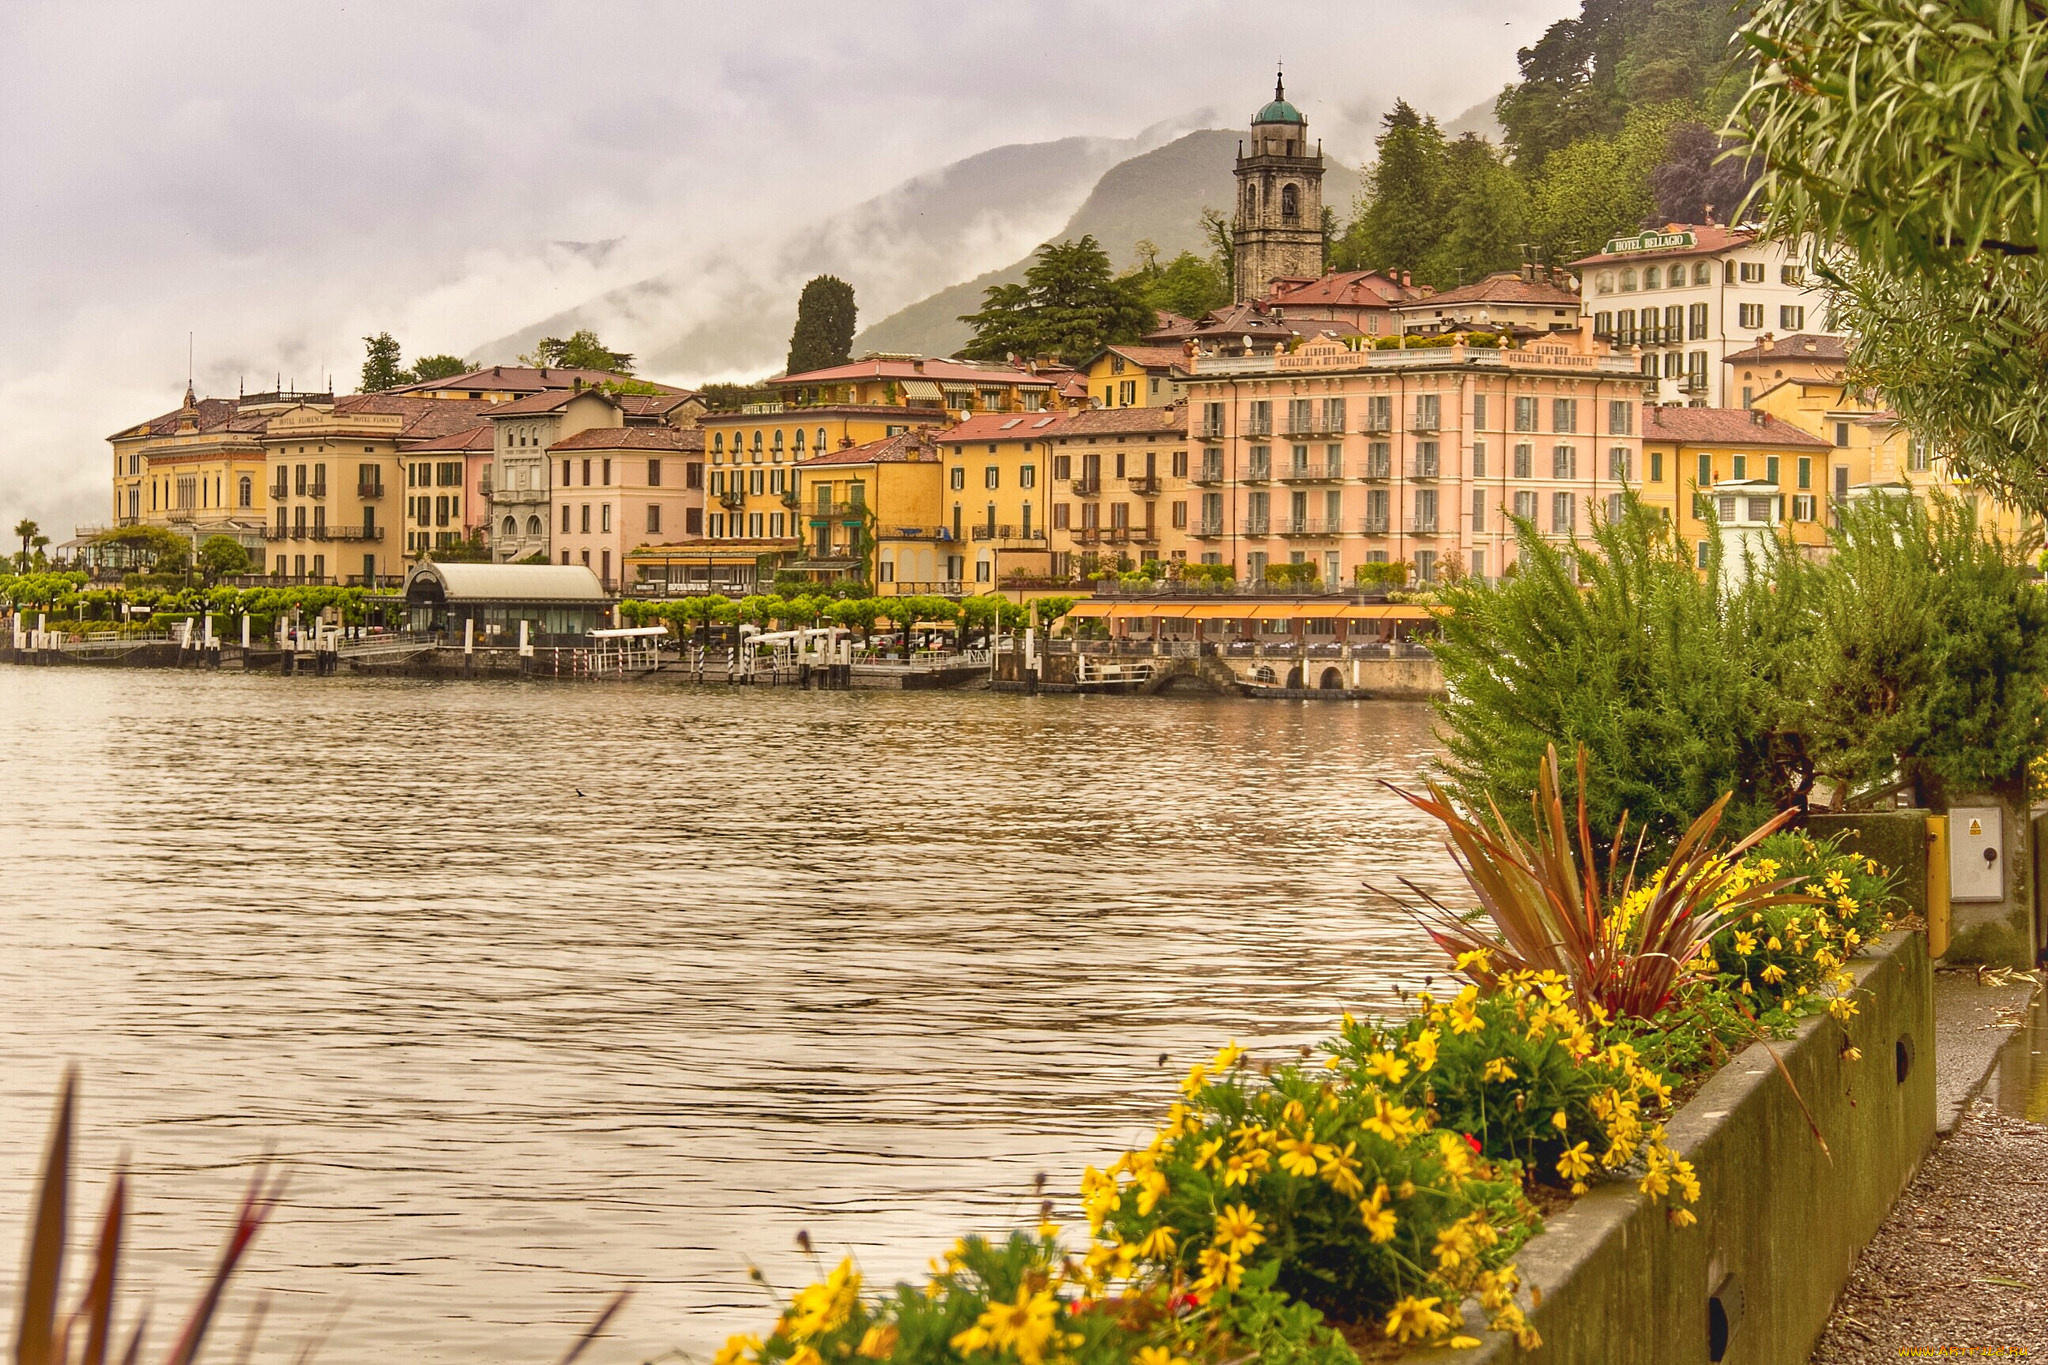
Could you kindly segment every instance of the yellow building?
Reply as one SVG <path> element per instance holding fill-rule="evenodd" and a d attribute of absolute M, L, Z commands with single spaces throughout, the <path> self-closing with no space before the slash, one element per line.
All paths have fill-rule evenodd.
<path fill-rule="evenodd" d="M 879 441 L 813 456 L 799 465 L 791 516 L 802 539 L 802 556 L 788 567 L 820 579 L 855 578 L 873 583 L 880 595 L 960 592 L 960 557 L 940 519 L 942 460 L 928 430 L 912 430 Z"/>
<path fill-rule="evenodd" d="M 1078 412 L 1049 412 L 1037 414 L 981 414 L 938 434 L 938 447 L 946 465 L 943 521 L 952 556 L 962 557 L 960 578 L 982 593 L 1015 577 L 1044 578 L 1051 574 L 1048 507 L 1053 436 Z"/>
<path fill-rule="evenodd" d="M 382 393 L 352 395 L 335 400 L 330 409 L 303 403 L 267 419 L 262 440 L 268 468 L 268 559 L 271 576 L 296 581 L 374 585 L 396 581 L 404 571 L 405 500 L 410 491 L 404 454 L 413 444 L 474 427 L 491 405 L 486 401 L 449 401 Z M 467 519 L 474 510 L 460 505 L 452 513 Z"/>
<path fill-rule="evenodd" d="M 1190 545 L 1190 493 L 1187 407 L 1175 405 L 1157 408 L 1123 408 L 1072 413 L 1052 431 L 1048 515 L 1049 548 L 1055 577 L 1080 571 L 1084 557 L 1108 562 L 1187 559 Z"/>
<path fill-rule="evenodd" d="M 1739 543 L 1788 529 L 1796 542 L 1806 547 L 1825 544 L 1831 481 L 1856 474 L 1850 462 L 1821 439 L 1762 410 L 1688 407 L 1650 404 L 1643 407 L 1641 429 L 1643 467 L 1635 486 L 1644 502 L 1666 514 L 1703 567 L 1711 554 L 1711 534 L 1703 513 L 1711 509 L 1719 525 Z"/>
<path fill-rule="evenodd" d="M 109 436 L 113 462 L 111 526 L 151 525 L 176 530 L 200 543 L 216 534 L 238 539 L 256 560 L 263 558 L 267 497 L 264 452 L 259 440 L 269 417 L 298 404 L 332 404 L 328 394 L 266 393 L 227 399 L 198 399 L 189 386 L 180 408 Z M 80 536 L 93 534 L 98 528 L 80 527 Z"/>
<path fill-rule="evenodd" d="M 1100 408 L 1167 407 L 1183 398 L 1184 385 L 1192 375 L 1192 362 L 1182 346 L 1130 344 L 1108 346 L 1082 365 L 1090 401 Z"/>

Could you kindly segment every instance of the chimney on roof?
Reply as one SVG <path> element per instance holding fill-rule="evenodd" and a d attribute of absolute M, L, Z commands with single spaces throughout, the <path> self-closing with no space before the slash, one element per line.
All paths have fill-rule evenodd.
<path fill-rule="evenodd" d="M 492 368 L 493 377 L 500 377 L 502 372 L 502 367 L 495 364 Z"/>
<path fill-rule="evenodd" d="M 580 393 L 584 386 L 584 382 L 581 376 L 577 376 L 572 379 L 572 391 Z"/>
<path fill-rule="evenodd" d="M 913 360 L 913 370 L 918 373 L 923 373 L 925 368 L 925 362 L 923 358 L 918 358 Z"/>
<path fill-rule="evenodd" d="M 1400 282 L 1404 288 L 1412 288 L 1412 277 L 1411 272 L 1405 270 L 1400 273 Z"/>
<path fill-rule="evenodd" d="M 1775 350 L 1775 340 L 1773 334 L 1765 331 L 1759 338 L 1759 346 L 1762 351 L 1768 353 Z"/>
<path fill-rule="evenodd" d="M 1764 410 L 1752 408 L 1750 414 L 1753 425 L 1760 428 L 1766 426 L 1768 422 L 1768 415 Z"/>

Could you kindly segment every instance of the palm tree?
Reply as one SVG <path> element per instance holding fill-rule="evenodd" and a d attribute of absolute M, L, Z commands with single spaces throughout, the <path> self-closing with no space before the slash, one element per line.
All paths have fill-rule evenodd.
<path fill-rule="evenodd" d="M 29 518 L 22 518 L 14 528 L 14 535 L 20 539 L 22 548 L 17 558 L 18 571 L 26 575 L 29 567 L 31 541 L 41 532 L 38 523 Z"/>

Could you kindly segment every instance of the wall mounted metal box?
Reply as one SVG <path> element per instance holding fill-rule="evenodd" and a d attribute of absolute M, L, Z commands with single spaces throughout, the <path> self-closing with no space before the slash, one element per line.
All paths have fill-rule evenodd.
<path fill-rule="evenodd" d="M 1958 902 L 1995 902 L 2004 899 L 2006 886 L 2005 853 L 2002 832 L 2003 810 L 1997 806 L 1952 807 L 1948 814 L 1948 841 L 1951 900 Z"/>

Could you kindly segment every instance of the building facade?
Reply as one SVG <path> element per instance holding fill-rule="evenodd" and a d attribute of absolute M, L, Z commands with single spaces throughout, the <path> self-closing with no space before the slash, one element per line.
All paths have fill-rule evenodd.
<path fill-rule="evenodd" d="M 484 421 L 467 429 L 414 444 L 404 452 L 405 486 L 405 554 L 409 563 L 479 541 L 487 546 L 490 532 L 490 505 L 493 438 L 491 423 Z"/>
<path fill-rule="evenodd" d="M 803 551 L 789 567 L 818 579 L 851 578 L 872 583 L 879 595 L 960 593 L 957 546 L 947 540 L 940 519 L 942 463 L 931 429 L 919 428 L 869 443 L 814 455 L 799 465 L 795 517 Z"/>
<path fill-rule="evenodd" d="M 1796 543 L 1810 547 L 1824 544 L 1834 470 L 1842 465 L 1826 442 L 1763 411 L 1645 405 L 1642 414 L 1643 468 L 1639 494 L 1646 505 L 1662 511 L 1702 568 L 1710 561 L 1717 525 L 1730 563 L 1739 558 L 1742 545 L 1757 549 L 1760 538 L 1788 532 Z"/>
<path fill-rule="evenodd" d="M 1170 405 L 1179 401 L 1193 365 L 1187 348 L 1182 345 L 1125 344 L 1108 346 L 1082 365 L 1090 405 L 1102 408 L 1120 408 Z"/>
<path fill-rule="evenodd" d="M 950 561 L 947 577 L 972 582 L 974 591 L 987 591 L 1011 578 L 1044 578 L 1053 574 L 1048 509 L 1056 491 L 1050 477 L 1054 435 L 1080 412 L 1053 412 L 1033 415 L 979 415 L 939 434 L 936 442 L 945 466 L 944 559 Z"/>
<path fill-rule="evenodd" d="M 1325 246 L 1323 231 L 1321 187 L 1324 165 L 1319 143 L 1311 147 L 1305 118 L 1285 97 L 1283 83 L 1276 77 L 1275 97 L 1253 116 L 1248 150 L 1242 143 L 1236 163 L 1237 206 L 1233 240 L 1234 297 L 1240 304 L 1265 297 L 1276 280 L 1311 281 L 1323 275 Z"/>
<path fill-rule="evenodd" d="M 1391 306 L 1401 331 L 1412 335 L 1477 330 L 1524 335 L 1576 330 L 1580 324 L 1580 299 L 1571 277 L 1560 272 L 1555 276 L 1527 265 L 1519 271 L 1497 271 L 1477 283 L 1441 292 L 1427 291 Z"/>
<path fill-rule="evenodd" d="M 1592 320 L 1594 331 L 1621 349 L 1639 347 L 1643 373 L 1658 380 L 1657 402 L 1710 407 L 1732 406 L 1724 361 L 1732 354 L 1755 346 L 1765 333 L 1828 333 L 1823 294 L 1806 279 L 1803 252 L 1784 242 L 1762 238 L 1753 228 L 1672 224 L 1663 230 L 1609 241 L 1603 251 L 1571 263 L 1581 276 L 1582 311 Z"/>
<path fill-rule="evenodd" d="M 1055 575 L 1067 576 L 1093 566 L 1186 558 L 1190 541 L 1190 459 L 1187 406 L 1076 412 L 1052 430 L 1048 516 L 1049 547 Z M 1200 387 L 1200 370 L 1190 384 Z"/>
<path fill-rule="evenodd" d="M 553 462 L 547 449 L 567 437 L 595 427 L 617 428 L 627 424 L 622 403 L 599 389 L 547 390 L 493 406 L 487 411 L 493 430 L 491 513 L 493 558 L 501 564 L 534 558 L 552 559 L 550 539 Z"/>
<path fill-rule="evenodd" d="M 1641 444 L 1637 416 L 1646 385 L 1633 360 L 1582 328 L 1506 349 L 1459 345 L 1399 350 L 1356 349 L 1332 337 L 1310 341 L 1294 353 L 1237 360 L 1202 360 L 1189 390 L 1190 538 L 1201 562 L 1233 565 L 1240 581 L 1262 581 L 1274 563 L 1311 564 L 1325 586 L 1351 582 L 1360 564 L 1402 562 L 1425 584 L 1452 565 L 1482 577 L 1498 575 L 1513 564 L 1516 540 L 1511 515 L 1563 540 L 1590 530 L 1592 509 L 1637 483 Z"/>
<path fill-rule="evenodd" d="M 566 437 L 547 449 L 553 463 L 550 520 L 554 554 L 561 565 L 590 567 L 608 592 L 620 592 L 628 578 L 627 555 L 635 549 L 702 537 L 704 510 L 703 432 L 662 426 L 591 427 Z"/>

